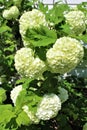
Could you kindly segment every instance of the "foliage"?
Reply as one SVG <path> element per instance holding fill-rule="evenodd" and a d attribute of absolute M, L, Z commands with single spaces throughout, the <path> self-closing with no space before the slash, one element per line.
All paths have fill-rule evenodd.
<path fill-rule="evenodd" d="M 38 47 L 43 46 L 49 46 L 47 45 L 52 44 L 56 41 L 57 37 L 56 32 L 53 30 L 51 30 L 44 26 L 40 26 L 42 27 L 38 29 L 39 28 L 33 29 L 28 30 L 26 35 L 25 38 L 25 39 L 29 40 L 29 41 L 33 46 L 37 47 L 40 46 Z"/>
<path fill-rule="evenodd" d="M 48 6 L 44 4 L 37 0 L 0 0 L 0 129 L 3 130 L 61 130 L 74 130 L 72 129 L 79 130 L 86 129 L 87 123 L 87 2 L 80 3 L 76 8 L 72 8 L 65 4 L 58 2 L 54 4 L 53 8 L 49 10 Z M 47 67 L 47 59 L 46 55 L 49 50 L 52 49 L 57 39 L 62 37 L 70 37 L 75 39 L 79 41 L 83 45 L 81 45 L 84 49 L 84 56 L 80 63 L 76 66 L 77 67 L 68 73 L 59 74 L 59 71 L 54 73 L 49 69 Z M 15 55 L 22 47 L 26 48 L 30 48 L 33 52 L 33 59 L 40 59 L 45 64 L 46 68 L 44 71 L 40 70 L 43 74 L 39 76 L 39 71 L 35 78 L 31 78 L 28 76 L 21 76 L 18 72 L 15 67 Z M 53 118 L 48 120 L 44 120 L 38 119 L 36 114 L 37 110 L 44 98 L 44 95 L 48 95 L 53 94 L 60 99 L 61 103 L 61 110 Z M 42 25 L 36 28 L 34 27 L 25 29 L 27 30 L 23 37 L 20 33 L 19 21 L 24 12 L 33 10 L 34 9 L 39 10 L 45 15 L 45 19 L 47 23 L 46 26 Z M 82 12 L 85 16 L 85 27 L 84 31 L 80 32 L 80 34 L 72 33 L 72 27 L 67 23 L 64 15 L 69 12 L 75 10 L 83 11 Z M 9 10 L 13 6 L 17 6 L 18 10 L 17 17 L 11 13 L 11 18 L 9 19 L 3 16 L 4 10 Z M 22 90 L 17 94 L 15 91 L 12 99 L 11 96 L 13 90 L 20 85 L 22 86 Z M 42 69 L 37 63 L 39 62 L 33 62 L 34 65 L 31 69 L 32 75 L 35 69 Z M 22 67 L 28 64 L 28 67 L 31 65 L 23 59 L 23 55 L 29 59 L 30 56 L 25 55 L 21 54 L 20 61 L 22 58 L 23 62 Z M 49 109 L 53 111 L 52 103 L 53 103 L 51 98 L 47 105 L 51 104 Z M 13 99 L 17 95 L 16 100 L 14 105 Z M 25 41 L 29 43 L 27 47 Z M 64 62 L 61 57 L 61 63 Z M 55 55 L 52 52 L 51 55 Z M 26 67 L 26 73 L 28 68 Z M 73 52 L 75 51 L 73 47 Z M 49 111 L 48 108 L 46 108 Z M 25 25 L 26 27 L 26 22 Z M 67 47 L 67 42 L 66 45 Z"/>

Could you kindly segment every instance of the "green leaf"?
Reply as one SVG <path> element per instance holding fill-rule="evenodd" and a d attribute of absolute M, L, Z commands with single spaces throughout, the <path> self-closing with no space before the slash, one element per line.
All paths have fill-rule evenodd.
<path fill-rule="evenodd" d="M 69 10 L 69 6 L 66 4 L 61 4 L 55 3 L 57 4 L 54 4 L 53 8 L 50 10 L 49 11 L 47 15 L 48 15 L 48 17 L 49 21 L 55 24 L 57 24 L 61 23 L 64 19 L 64 14 L 63 16 L 64 11 L 68 11 Z"/>
<path fill-rule="evenodd" d="M 16 104 L 17 108 L 20 108 L 18 109 L 22 108 L 23 105 L 26 99 L 26 90 L 22 90 L 18 96 L 16 100 Z"/>
<path fill-rule="evenodd" d="M 28 100 L 29 111 L 30 110 L 35 113 L 36 112 L 38 103 L 40 103 L 40 102 L 42 98 L 43 97 L 41 97 L 32 91 L 30 91 L 28 92 L 28 96 L 29 100 L 28 98 L 29 102 Z"/>
<path fill-rule="evenodd" d="M 16 85 L 22 83 L 23 83 L 27 80 L 24 78 L 20 78 L 22 79 L 18 79 L 16 82 Z"/>
<path fill-rule="evenodd" d="M 2 124 L 0 124 L 0 130 L 9 130 L 9 128 L 4 128 L 6 127 Z"/>
<path fill-rule="evenodd" d="M 29 85 L 33 79 L 25 78 L 20 78 L 22 79 L 18 79 L 16 82 L 16 86 L 18 84 L 22 84 L 23 88 L 26 89 L 30 86 Z"/>
<path fill-rule="evenodd" d="M 77 38 L 79 40 L 81 40 L 85 43 L 87 43 L 87 34 L 83 35 L 77 36 L 74 37 Z"/>
<path fill-rule="evenodd" d="M 0 0 L 0 4 L 1 2 L 3 5 L 4 1 L 5 0 Z"/>
<path fill-rule="evenodd" d="M 38 55 L 38 56 L 41 60 L 46 61 L 46 54 L 47 52 L 46 47 L 36 47 L 35 50 L 36 55 Z"/>
<path fill-rule="evenodd" d="M 1 103 L 6 100 L 6 90 L 5 90 L 1 88 L 0 91 L 0 103 Z"/>
<path fill-rule="evenodd" d="M 3 33 L 7 31 L 11 31 L 11 28 L 6 25 L 4 25 L 0 27 L 0 33 Z"/>
<path fill-rule="evenodd" d="M 16 119 L 16 121 L 18 125 L 19 126 L 23 125 L 27 125 L 31 124 L 31 122 L 29 118 L 25 112 L 23 110 L 18 116 Z"/>
<path fill-rule="evenodd" d="M 66 101 L 67 101 L 68 97 L 68 91 L 66 89 L 59 87 L 58 90 L 59 94 L 58 95 L 61 100 L 62 103 Z"/>
<path fill-rule="evenodd" d="M 6 110 L 8 110 L 12 111 L 13 109 L 12 105 L 8 104 L 9 105 L 0 105 L 0 113 Z"/>
<path fill-rule="evenodd" d="M 23 82 L 23 87 L 24 89 L 28 89 L 29 88 L 29 84 L 34 80 L 32 79 L 26 78 L 24 84 Z"/>
<path fill-rule="evenodd" d="M 18 130 L 17 127 L 18 129 L 18 124 L 16 122 L 16 117 L 14 118 L 12 118 L 9 123 L 7 123 L 5 128 L 9 128 L 8 129 L 9 130 Z M 6 129 L 6 130 L 7 130 L 7 129 Z"/>
<path fill-rule="evenodd" d="M 87 124 L 86 122 L 83 126 L 83 130 L 87 130 Z"/>
<path fill-rule="evenodd" d="M 46 12 L 48 11 L 48 5 L 44 5 L 43 3 L 39 2 L 38 5 L 38 9 L 44 13 L 46 16 Z"/>
<path fill-rule="evenodd" d="M 14 116 L 15 118 L 15 115 L 13 111 L 12 110 L 12 106 L 10 105 L 0 105 L 0 123 L 4 123 L 5 124 L 9 122 L 10 122 L 10 121 Z"/>
<path fill-rule="evenodd" d="M 34 92 L 32 91 L 34 90 L 27 90 L 29 91 L 23 90 L 22 90 L 18 96 L 16 102 L 16 106 L 17 110 L 20 110 L 24 105 L 28 105 L 29 106 L 29 110 L 34 111 L 32 112 L 36 112 L 38 103 L 41 101 L 41 97 L 39 96 Z M 31 88 L 30 87 L 30 89 L 31 89 Z"/>
<path fill-rule="evenodd" d="M 82 2 L 82 3 L 77 5 L 77 8 L 83 12 L 84 12 L 85 15 L 87 15 L 87 2 Z"/>
<path fill-rule="evenodd" d="M 70 35 L 71 32 L 70 25 L 66 24 L 62 25 L 61 24 L 61 28 L 63 32 Z"/>
<path fill-rule="evenodd" d="M 29 41 L 32 45 L 36 47 L 39 46 L 39 47 L 42 46 L 48 46 L 49 44 L 53 44 L 56 40 L 57 39 L 57 35 L 55 31 L 54 30 L 50 30 L 50 29 L 44 26 L 39 27 L 41 28 L 28 29 L 25 37 L 25 40 Z"/>

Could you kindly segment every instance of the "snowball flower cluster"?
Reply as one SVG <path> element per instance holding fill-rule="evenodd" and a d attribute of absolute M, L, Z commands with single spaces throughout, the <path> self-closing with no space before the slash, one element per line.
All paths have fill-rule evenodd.
<path fill-rule="evenodd" d="M 34 113 L 30 111 L 28 106 L 26 105 L 25 104 L 22 108 L 27 115 L 31 121 L 32 123 L 37 124 L 38 124 L 40 120 L 36 117 Z"/>
<path fill-rule="evenodd" d="M 40 27 L 40 25 L 45 25 L 43 26 L 47 25 L 46 18 L 45 20 L 45 15 L 40 11 L 36 9 L 31 10 L 33 11 L 24 12 L 22 16 L 21 16 L 19 21 L 20 25 L 19 28 L 20 26 L 20 33 L 23 37 L 25 34 L 27 29 L 32 28 Z"/>
<path fill-rule="evenodd" d="M 75 10 L 77 11 L 71 11 L 64 15 L 67 23 L 71 26 L 72 31 L 78 35 L 83 33 L 83 30 L 84 32 L 86 28 L 85 17 L 85 16 L 83 12 L 79 10 Z"/>
<path fill-rule="evenodd" d="M 11 18 L 15 19 L 18 18 L 19 14 L 19 11 L 17 7 L 15 6 L 13 6 L 8 9 L 10 10 L 4 10 L 3 13 L 3 17 L 8 20 L 13 19 Z"/>
<path fill-rule="evenodd" d="M 10 96 L 12 101 L 16 107 L 16 101 L 18 96 L 23 89 L 22 90 L 22 85 L 19 85 L 14 88 L 13 89 L 11 92 Z"/>
<path fill-rule="evenodd" d="M 44 95 L 44 98 L 43 96 L 42 100 L 37 109 L 36 116 L 41 120 L 48 120 L 54 117 L 58 114 L 58 112 L 61 108 L 61 102 L 58 96 L 57 95 L 52 93 L 53 94 L 48 94 Z"/>
<path fill-rule="evenodd" d="M 21 48 L 21 49 L 17 51 L 14 60 L 15 58 L 15 67 L 19 74 L 24 77 L 32 78 L 37 79 L 42 77 L 42 73 L 46 70 L 46 66 L 44 62 L 38 58 L 39 57 L 34 58 L 34 53 L 32 49 L 30 48 Z"/>
<path fill-rule="evenodd" d="M 79 41 L 73 38 L 69 37 L 64 37 L 57 39 L 57 40 L 53 46 L 53 48 L 51 48 L 48 50 L 46 55 L 47 59 L 47 63 L 49 70 L 53 73 L 58 73 L 63 74 L 70 71 L 76 67 L 77 65 L 82 59 L 84 55 L 84 52 L 83 47 Z"/>

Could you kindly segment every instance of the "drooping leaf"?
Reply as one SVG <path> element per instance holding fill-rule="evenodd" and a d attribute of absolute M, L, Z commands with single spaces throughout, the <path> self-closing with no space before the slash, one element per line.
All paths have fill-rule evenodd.
<path fill-rule="evenodd" d="M 16 121 L 18 125 L 19 126 L 23 125 L 27 125 L 31 124 L 31 122 L 29 118 L 25 112 L 23 110 L 18 116 L 16 119 Z"/>
<path fill-rule="evenodd" d="M 0 123 L 4 123 L 5 124 L 9 122 L 14 116 L 15 118 L 15 114 L 12 110 L 12 106 L 10 105 L 0 105 Z"/>
<path fill-rule="evenodd" d="M 67 24 L 63 24 L 65 25 L 61 25 L 61 28 L 63 32 L 69 35 L 70 35 L 71 31 L 70 26 Z"/>
<path fill-rule="evenodd" d="M 25 101 L 26 99 L 27 101 L 26 96 L 26 90 L 22 90 L 18 96 L 16 100 L 16 106 L 20 109 L 21 109 Z"/>
<path fill-rule="evenodd" d="M 38 9 L 44 13 L 46 16 L 46 12 L 48 11 L 48 5 L 44 5 L 43 3 L 39 2 L 38 5 Z"/>
<path fill-rule="evenodd" d="M 11 28 L 6 25 L 2 24 L 4 25 L 0 27 L 0 33 L 6 32 L 7 31 L 11 31 Z"/>
<path fill-rule="evenodd" d="M 78 36 L 74 37 L 77 38 L 79 40 L 81 40 L 85 43 L 87 43 L 87 34 Z"/>
<path fill-rule="evenodd" d="M 52 9 L 50 10 L 49 11 L 47 15 L 50 22 L 55 23 L 53 24 L 58 24 L 62 22 L 64 19 L 64 15 L 63 14 L 64 12 L 69 10 L 69 6 L 66 4 L 61 4 L 55 3 Z"/>
<path fill-rule="evenodd" d="M 38 47 L 43 46 L 48 46 L 49 44 L 53 44 L 56 40 L 57 39 L 57 35 L 55 31 L 54 30 L 50 30 L 49 28 L 42 26 L 40 28 L 28 29 L 25 37 L 25 40 L 29 41 L 33 46 L 37 47 L 38 45 Z"/>
<path fill-rule="evenodd" d="M 5 90 L 1 88 L 0 91 L 0 103 L 1 103 L 6 100 L 6 91 Z"/>

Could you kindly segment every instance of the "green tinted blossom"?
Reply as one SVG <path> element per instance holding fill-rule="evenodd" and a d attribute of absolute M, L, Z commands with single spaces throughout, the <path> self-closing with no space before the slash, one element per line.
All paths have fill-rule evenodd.
<path fill-rule="evenodd" d="M 20 48 L 22 49 L 18 50 L 15 56 L 15 67 L 19 74 L 24 77 L 32 78 L 37 79 L 42 77 L 42 73 L 46 70 L 46 66 L 44 62 L 38 58 L 39 57 L 34 58 L 34 54 L 32 49 L 28 48 Z"/>
<path fill-rule="evenodd" d="M 19 85 L 14 88 L 13 89 L 11 92 L 10 96 L 12 101 L 16 107 L 16 100 L 18 96 L 23 89 L 22 90 L 22 85 Z"/>
<path fill-rule="evenodd" d="M 37 118 L 33 112 L 28 109 L 30 108 L 26 105 L 25 104 L 22 108 L 29 118 L 33 124 L 38 124 L 40 120 Z"/>
<path fill-rule="evenodd" d="M 53 94 L 44 95 L 44 98 L 43 96 L 42 100 L 37 109 L 36 115 L 39 119 L 44 120 L 48 120 L 56 116 L 57 116 L 58 112 L 61 108 L 61 102 L 58 96 L 57 95 L 52 93 Z"/>
<path fill-rule="evenodd" d="M 19 11 L 17 7 L 15 6 L 13 6 L 8 9 L 10 10 L 4 10 L 3 13 L 3 17 L 8 20 L 13 19 L 14 19 L 18 18 L 19 14 Z"/>
<path fill-rule="evenodd" d="M 57 39 L 56 43 L 52 46 L 54 47 L 48 50 L 46 55 L 47 59 L 47 63 L 49 70 L 53 73 L 58 73 L 63 74 L 70 71 L 76 67 L 78 63 L 82 60 L 84 53 L 83 47 L 82 47 L 81 43 L 77 40 L 73 38 L 67 37 L 64 37 Z"/>
<path fill-rule="evenodd" d="M 84 13 L 82 11 L 76 10 L 78 11 L 71 11 L 64 15 L 67 23 L 71 26 L 71 31 L 72 29 L 73 33 L 76 33 L 78 35 L 83 33 L 83 30 L 84 32 L 86 28 L 85 17 Z"/>

